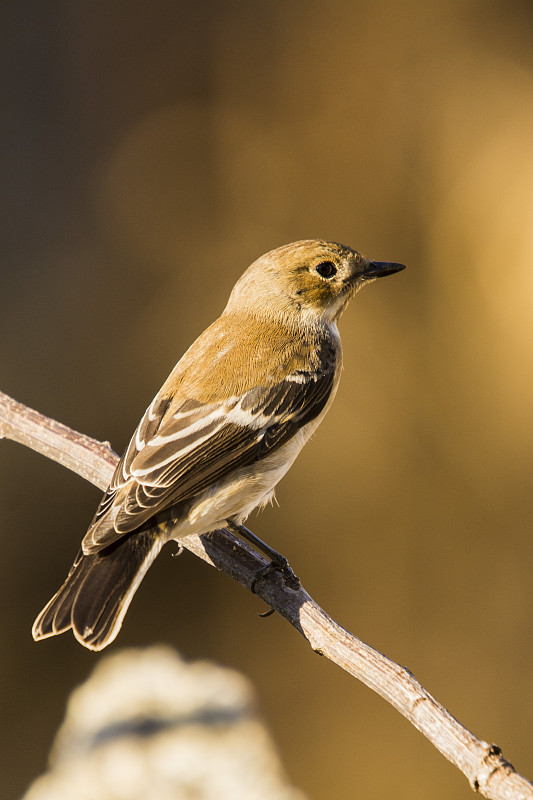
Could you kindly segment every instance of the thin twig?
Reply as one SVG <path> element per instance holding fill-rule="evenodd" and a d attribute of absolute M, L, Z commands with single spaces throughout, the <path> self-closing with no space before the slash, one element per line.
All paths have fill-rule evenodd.
<path fill-rule="evenodd" d="M 117 457 L 109 443 L 103 443 L 79 433 L 64 425 L 16 401 L 0 391 L 0 438 L 10 439 L 26 446 L 59 463 L 104 490 L 108 485 L 117 462 Z"/>
<path fill-rule="evenodd" d="M 315 652 L 320 653 L 360 680 L 390 703 L 405 717 L 449 760 L 463 772 L 474 790 L 493 800 L 533 800 L 533 785 L 517 773 L 498 748 L 479 739 L 464 727 L 421 686 L 408 669 L 397 664 L 348 632 L 337 623 L 301 588 L 297 590 L 290 587 L 281 573 L 273 572 L 254 580 L 267 561 L 246 543 L 240 540 L 226 528 L 203 536 L 188 538 L 184 544 L 187 549 L 250 589 L 287 620 L 305 637 Z M 15 440 L 57 461 L 103 489 L 108 485 L 118 458 L 107 444 L 100 443 L 30 409 L 0 392 L 0 436 Z"/>

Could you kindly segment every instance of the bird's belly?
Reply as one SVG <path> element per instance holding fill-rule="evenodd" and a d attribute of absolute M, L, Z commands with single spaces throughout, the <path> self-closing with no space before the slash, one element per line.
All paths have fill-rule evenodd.
<path fill-rule="evenodd" d="M 291 440 L 270 455 L 249 466 L 235 471 L 232 475 L 201 493 L 194 501 L 189 510 L 187 516 L 172 532 L 175 539 L 180 540 L 189 535 L 199 535 L 224 526 L 229 517 L 240 523 L 257 507 L 263 506 L 273 498 L 275 487 L 291 466 L 303 446 L 315 430 L 321 419 L 321 416 L 305 426 L 293 436 Z"/>

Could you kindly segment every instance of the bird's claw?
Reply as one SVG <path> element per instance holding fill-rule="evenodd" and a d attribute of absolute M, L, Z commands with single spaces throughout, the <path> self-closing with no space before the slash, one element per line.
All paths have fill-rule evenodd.
<path fill-rule="evenodd" d="M 251 583 L 251 591 L 255 594 L 255 587 L 258 581 L 266 577 L 274 571 L 279 571 L 284 575 L 286 585 L 291 589 L 296 591 L 301 587 L 301 583 L 298 577 L 296 576 L 285 557 L 280 554 L 277 558 L 272 560 L 266 565 L 257 571 Z"/>

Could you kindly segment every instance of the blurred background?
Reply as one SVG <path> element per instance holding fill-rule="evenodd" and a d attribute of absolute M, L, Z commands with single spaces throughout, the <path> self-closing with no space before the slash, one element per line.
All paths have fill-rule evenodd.
<path fill-rule="evenodd" d="M 252 530 L 286 555 L 308 591 L 345 627 L 411 671 L 475 735 L 499 745 L 521 774 L 533 778 L 533 622 L 531 521 L 533 517 L 533 6 L 523 0 L 404 0 L 325 0 L 93 2 L 1 3 L 0 390 L 122 451 L 143 411 L 180 355 L 219 312 L 242 270 L 264 251 L 294 240 L 321 236 L 351 245 L 374 259 L 405 262 L 409 270 L 364 290 L 341 319 L 346 366 L 334 407 L 277 492 L 279 505 L 249 520 Z M 187 554 L 176 560 L 164 551 L 142 584 L 112 650 L 161 642 L 173 645 L 187 658 L 206 658 L 241 671 L 251 680 L 291 781 L 314 798 L 423 798 L 471 798 L 468 782 L 383 700 L 320 657 L 280 618 L 258 619 L 263 604 L 229 579 Z M 43 768 L 69 693 L 99 661 L 67 635 L 34 645 L 30 635 L 33 619 L 64 578 L 99 499 L 100 491 L 54 463 L 10 441 L 0 442 L 2 701 L 2 796 L 16 799 Z"/>

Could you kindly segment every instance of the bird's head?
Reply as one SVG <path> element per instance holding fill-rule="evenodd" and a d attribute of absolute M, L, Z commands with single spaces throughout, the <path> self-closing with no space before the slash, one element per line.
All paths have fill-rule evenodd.
<path fill-rule="evenodd" d="M 351 297 L 365 284 L 377 278 L 392 274 L 405 268 L 402 264 L 368 260 L 351 248 L 337 243 L 320 240 L 305 240 L 286 245 L 271 251 L 254 262 L 245 272 L 236 284 L 226 307 L 226 313 L 250 312 L 258 316 L 280 314 L 289 322 L 295 320 L 320 321 L 331 324 L 337 319 Z"/>

